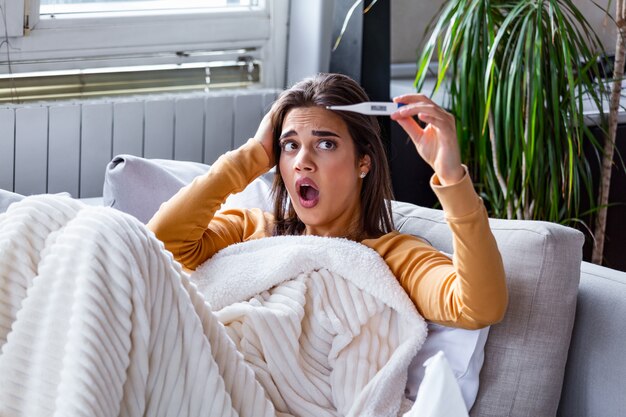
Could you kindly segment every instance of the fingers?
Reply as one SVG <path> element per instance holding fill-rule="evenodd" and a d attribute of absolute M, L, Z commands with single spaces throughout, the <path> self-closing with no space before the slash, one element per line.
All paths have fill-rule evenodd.
<path fill-rule="evenodd" d="M 420 156 L 434 169 L 442 184 L 451 184 L 460 179 L 464 173 L 460 160 L 460 154 L 456 132 L 456 121 L 454 116 L 439 106 L 427 97 L 421 94 L 408 94 L 393 98 L 395 102 L 405 104 L 390 116 L 409 134 L 415 145 Z M 427 125 L 422 128 L 414 116 Z"/>
<path fill-rule="evenodd" d="M 272 115 L 275 110 L 275 103 L 270 110 L 264 116 L 258 127 L 254 137 L 263 147 L 269 159 L 269 163 L 271 167 L 275 164 L 273 150 L 273 134 Z"/>
<path fill-rule="evenodd" d="M 430 123 L 437 125 L 449 123 L 454 117 L 423 94 L 409 94 L 396 97 L 392 101 L 405 104 L 400 109 L 390 116 L 393 120 L 397 120 L 404 118 L 416 116 L 425 123 Z"/>
<path fill-rule="evenodd" d="M 423 94 L 405 94 L 403 95 L 397 96 L 393 98 L 393 101 L 399 103 L 404 103 L 427 102 L 432 104 L 436 104 L 434 102 L 425 95 Z"/>
<path fill-rule="evenodd" d="M 391 119 L 396 121 L 411 135 L 414 140 L 419 140 L 422 132 L 430 127 L 437 129 L 440 133 L 441 139 L 445 140 L 456 140 L 456 121 L 454 116 L 436 104 L 427 97 L 421 94 L 410 94 L 401 96 L 394 97 L 394 102 L 404 103 L 404 105 L 391 115 Z M 425 128 L 421 128 L 418 123 L 414 120 L 414 116 L 427 125 Z M 412 136 L 416 134 L 420 136 Z"/>
<path fill-rule="evenodd" d="M 416 142 L 420 139 L 423 134 L 423 130 L 416 120 L 411 117 L 405 118 L 399 118 L 395 119 L 400 125 L 408 134 L 412 139 L 412 140 Z"/>

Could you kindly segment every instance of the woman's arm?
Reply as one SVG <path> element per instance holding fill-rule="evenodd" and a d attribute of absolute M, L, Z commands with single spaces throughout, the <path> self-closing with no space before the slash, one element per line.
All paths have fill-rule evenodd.
<path fill-rule="evenodd" d="M 228 152 L 220 157 L 206 174 L 196 178 L 161 206 L 147 225 L 164 244 L 166 249 L 172 252 L 176 260 L 182 263 L 187 269 L 194 269 L 222 249 L 232 244 L 269 235 L 270 231 L 271 215 L 258 209 L 246 210 L 235 209 L 215 214 L 222 204 L 230 194 L 240 192 L 251 182 L 260 175 L 266 172 L 273 166 L 271 110 L 263 118 L 253 138 L 236 150 Z"/>
<path fill-rule="evenodd" d="M 474 329 L 493 324 L 501 320 L 506 309 L 508 297 L 502 260 L 489 226 L 487 214 L 481 200 L 476 194 L 468 175 L 452 186 L 438 186 L 434 176 L 432 185 L 444 209 L 446 219 L 453 234 L 453 260 L 416 237 L 395 232 L 376 239 L 361 242 L 377 251 L 384 259 L 424 318 L 434 322 L 448 326 Z"/>
<path fill-rule="evenodd" d="M 505 276 L 502 260 L 488 222 L 488 217 L 482 201 L 475 192 L 466 169 L 461 164 L 454 117 L 423 95 L 412 94 L 395 98 L 394 101 L 405 103 L 392 117 L 402 126 L 412 139 L 419 154 L 436 171 L 430 183 L 441 203 L 453 235 L 454 252 L 452 261 L 433 248 L 410 236 L 402 235 L 390 235 L 378 243 L 375 248 L 385 259 L 422 314 L 425 318 L 442 324 L 467 328 L 477 328 L 492 324 L 500 320 L 504 314 L 508 299 Z M 428 124 L 424 128 L 420 127 L 413 116 Z"/>
<path fill-rule="evenodd" d="M 224 154 L 215 162 L 207 173 L 198 177 L 180 190 L 169 200 L 162 205 L 147 225 L 164 244 L 177 260 L 190 269 L 194 269 L 218 251 L 231 244 L 267 235 L 267 217 L 259 210 L 231 210 L 216 214 L 222 204 L 230 194 L 242 191 L 250 182 L 269 169 L 269 159 L 264 149 L 257 140 L 252 139 L 236 150 Z"/>

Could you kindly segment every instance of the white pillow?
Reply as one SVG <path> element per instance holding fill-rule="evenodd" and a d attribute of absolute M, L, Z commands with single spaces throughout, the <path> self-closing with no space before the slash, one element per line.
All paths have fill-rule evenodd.
<path fill-rule="evenodd" d="M 103 204 L 134 216 L 142 222 L 147 223 L 158 209 L 160 205 L 171 197 L 181 188 L 192 181 L 195 177 L 208 171 L 211 166 L 195 162 L 155 159 L 148 159 L 131 155 L 117 155 L 106 167 L 103 191 Z M 270 197 L 271 183 L 274 172 L 269 172 L 252 182 L 243 192 L 231 195 L 223 205 L 222 209 L 235 207 L 244 208 L 260 208 L 266 211 L 273 211 Z"/>
<path fill-rule="evenodd" d="M 182 187 L 209 169 L 209 165 L 192 162 L 154 159 L 149 159 L 128 155 L 118 155 L 107 165 L 103 195 L 104 204 L 133 215 L 145 223 L 151 218 L 161 204 L 172 196 Z M 408 398 L 414 399 L 424 374 L 423 364 L 425 360 L 439 351 L 444 352 L 459 383 L 466 404 L 469 410 L 476 399 L 479 383 L 479 375 L 484 359 L 484 348 L 489 329 L 472 331 L 429 324 L 429 335 L 423 347 L 413 361 L 409 370 L 408 381 L 405 393 Z M 231 195 L 221 208 L 260 208 L 269 212 L 273 210 L 270 194 L 273 172 L 269 172 L 254 181 L 240 193 Z"/>

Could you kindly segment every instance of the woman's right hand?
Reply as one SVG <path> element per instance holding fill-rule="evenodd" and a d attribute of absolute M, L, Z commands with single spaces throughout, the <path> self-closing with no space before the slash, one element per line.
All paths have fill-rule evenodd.
<path fill-rule="evenodd" d="M 274 109 L 273 105 L 269 112 L 265 114 L 255 134 L 254 139 L 258 141 L 263 147 L 265 151 L 268 156 L 270 163 L 270 167 L 273 167 L 275 164 L 273 146 L 273 134 L 272 117 Z"/>
<path fill-rule="evenodd" d="M 394 102 L 406 104 L 390 116 L 392 120 L 396 120 L 409 135 L 413 142 L 419 154 L 433 169 L 442 185 L 448 185 L 453 184 L 461 180 L 466 173 L 462 166 L 456 130 L 456 122 L 454 116 L 446 111 L 423 94 L 407 94 L 394 98 Z M 427 125 L 423 129 L 413 117 L 416 116 Z"/>

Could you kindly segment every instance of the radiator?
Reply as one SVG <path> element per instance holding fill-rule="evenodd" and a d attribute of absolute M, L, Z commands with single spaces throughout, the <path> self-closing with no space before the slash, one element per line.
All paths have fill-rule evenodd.
<path fill-rule="evenodd" d="M 277 90 L 227 90 L 216 92 L 79 101 L 0 106 L 0 188 L 26 195 L 48 193 L 68 192 L 74 197 L 101 197 L 106 164 L 117 154 L 130 154 L 151 158 L 186 160 L 211 164 L 219 155 L 242 144 L 253 136 L 263 115 L 277 96 Z"/>

